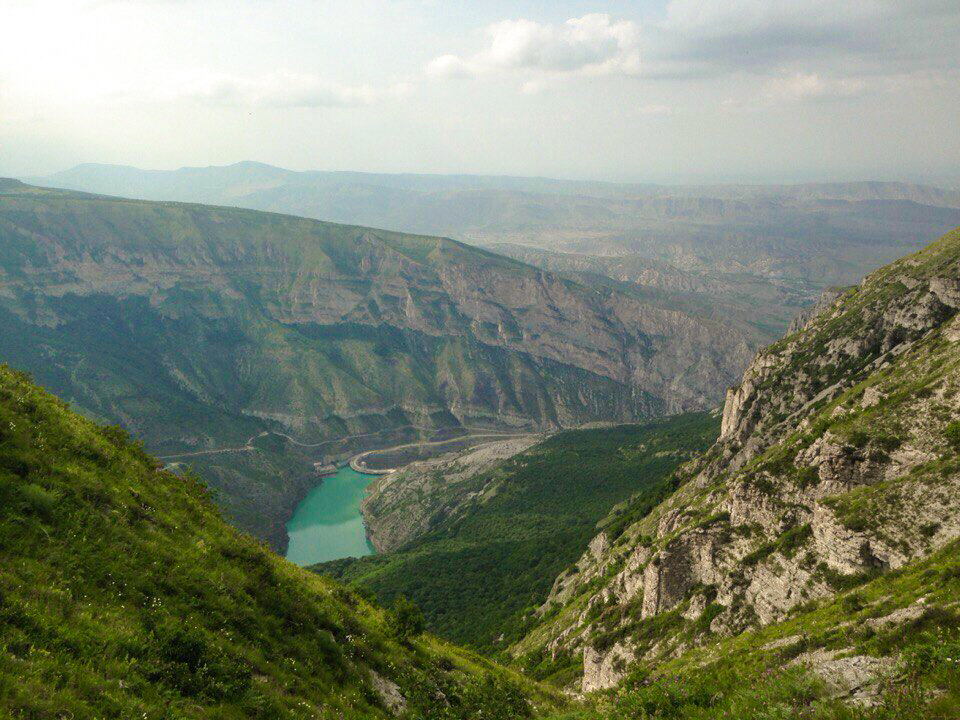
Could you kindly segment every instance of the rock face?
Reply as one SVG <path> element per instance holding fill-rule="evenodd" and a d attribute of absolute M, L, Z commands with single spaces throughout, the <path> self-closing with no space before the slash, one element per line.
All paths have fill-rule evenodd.
<path fill-rule="evenodd" d="M 353 439 L 367 448 L 397 443 L 388 433 L 416 434 L 450 426 L 549 429 L 605 420 L 629 421 L 652 415 L 711 406 L 750 358 L 747 339 L 723 324 L 608 289 L 591 288 L 507 258 L 441 238 L 408 235 L 236 209 L 124 200 L 10 184 L 0 194 L 0 357 L 36 374 L 38 379 L 91 415 L 126 425 L 161 457 L 202 459 L 202 472 L 221 492 L 225 509 L 244 527 L 270 539 L 292 509 L 281 487 L 292 463 L 306 475 L 314 462 L 329 461 L 340 440 Z M 261 525 L 262 508 L 269 508 L 270 518 Z"/>
<path fill-rule="evenodd" d="M 513 438 L 483 444 L 464 452 L 449 453 L 433 459 L 412 463 L 401 470 L 380 478 L 371 485 L 360 507 L 369 540 L 378 553 L 396 549 L 442 522 L 455 517 L 478 496 L 483 494 L 485 486 L 468 483 L 488 468 L 531 447 L 542 438 L 534 434 L 523 438 Z"/>
<path fill-rule="evenodd" d="M 370 669 L 369 673 L 371 686 L 385 707 L 395 716 L 401 716 L 407 707 L 407 703 L 397 684 L 385 678 L 374 671 Z"/>
<path fill-rule="evenodd" d="M 822 651 L 803 654 L 792 663 L 805 666 L 825 683 L 833 697 L 845 699 L 856 705 L 873 706 L 880 692 L 880 682 L 894 673 L 896 664 L 890 659 L 859 655 L 842 657 L 837 658 L 838 652 Z"/>
<path fill-rule="evenodd" d="M 960 232 L 951 233 L 922 251 L 870 275 L 859 285 L 818 308 L 798 331 L 758 353 L 739 384 L 728 392 L 719 442 L 702 458 L 678 471 L 679 489 L 664 503 L 616 537 L 597 536 L 603 551 L 584 553 L 575 575 L 562 574 L 547 605 L 566 608 L 535 633 L 555 652 L 583 652 L 583 690 L 611 686 L 622 676 L 610 671 L 612 659 L 627 653 L 651 663 L 680 651 L 690 637 L 731 634 L 782 620 L 796 605 L 831 595 L 861 578 L 904 566 L 960 537 L 960 449 L 955 438 L 960 422 L 960 339 L 954 331 L 960 308 Z M 867 678 L 877 676 L 874 658 L 831 659 L 821 667 L 853 699 L 869 696 Z M 653 643 L 644 629 L 654 622 L 663 629 Z"/>

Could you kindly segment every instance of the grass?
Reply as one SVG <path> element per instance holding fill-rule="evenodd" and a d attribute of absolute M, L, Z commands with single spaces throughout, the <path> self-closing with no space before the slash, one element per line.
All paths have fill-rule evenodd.
<path fill-rule="evenodd" d="M 371 682 L 371 671 L 399 685 L 413 716 L 422 718 L 525 717 L 556 702 L 554 697 L 518 675 L 419 632 L 414 614 L 398 625 L 392 615 L 329 580 L 289 564 L 221 520 L 205 487 L 193 478 L 167 473 L 119 428 L 96 426 L 32 384 L 28 377 L 0 365 L 0 610 L 0 716 L 15 718 L 377 718 L 390 716 Z"/>

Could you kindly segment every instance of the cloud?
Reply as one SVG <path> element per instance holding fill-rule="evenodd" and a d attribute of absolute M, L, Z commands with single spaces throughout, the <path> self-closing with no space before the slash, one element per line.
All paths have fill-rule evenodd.
<path fill-rule="evenodd" d="M 861 75 L 936 69 L 947 71 L 955 68 L 955 37 L 960 28 L 960 4 L 953 0 L 913 0 L 904 3 L 885 0 L 777 0 L 669 0 L 665 18 L 644 39 L 649 73 L 667 78 L 689 76 L 714 77 L 733 72 L 781 73 L 790 65 L 819 66 L 819 73 L 836 75 L 841 65 Z"/>
<path fill-rule="evenodd" d="M 815 73 L 796 73 L 790 76 L 772 79 L 767 83 L 766 94 L 767 99 L 772 100 L 798 101 L 810 99 L 833 99 L 853 97 L 861 94 L 867 90 L 869 86 L 866 80 L 858 78 L 823 78 Z"/>
<path fill-rule="evenodd" d="M 425 65 L 425 71 L 429 76 L 447 78 L 468 77 L 476 73 L 470 66 L 469 63 L 456 55 L 446 54 L 435 58 Z"/>
<path fill-rule="evenodd" d="M 382 87 L 367 85 L 345 85 L 331 82 L 312 74 L 278 72 L 255 76 L 241 76 L 197 71 L 189 74 L 160 80 L 145 97 L 137 91 L 122 94 L 126 97 L 139 95 L 143 100 L 167 102 L 185 100 L 209 105 L 262 107 L 301 108 L 367 106 L 391 97 L 401 97 L 411 89 L 405 82 Z"/>
<path fill-rule="evenodd" d="M 483 45 L 475 54 L 442 54 L 425 65 L 426 75 L 436 78 L 508 78 L 517 80 L 522 93 L 533 94 L 559 86 L 569 77 L 627 76 L 653 81 L 683 81 L 749 77 L 759 82 L 747 104 L 814 101 L 855 96 L 868 92 L 893 92 L 915 82 L 930 84 L 954 82 L 960 74 L 955 57 L 956 38 L 960 33 L 960 4 L 954 0 L 856 0 L 669 0 L 661 18 L 643 25 L 597 12 L 556 24 L 545 24 L 526 19 L 510 19 L 492 23 L 482 29 Z"/>
<path fill-rule="evenodd" d="M 639 115 L 647 117 L 667 117 L 673 115 L 674 111 L 674 107 L 663 104 L 646 104 L 638 107 L 636 111 Z"/>
<path fill-rule="evenodd" d="M 488 25 L 483 31 L 486 46 L 474 55 L 466 58 L 450 54 L 442 55 L 431 60 L 424 69 L 428 75 L 441 78 L 476 77 L 519 72 L 529 75 L 556 76 L 581 75 L 636 75 L 640 72 L 639 28 L 635 23 L 625 20 L 612 20 L 608 14 L 595 13 L 568 20 L 561 25 L 543 24 L 526 19 L 504 20 Z"/>

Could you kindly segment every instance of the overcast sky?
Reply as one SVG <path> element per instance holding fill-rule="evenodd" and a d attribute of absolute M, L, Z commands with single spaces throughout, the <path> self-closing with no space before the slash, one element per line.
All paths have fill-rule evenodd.
<path fill-rule="evenodd" d="M 666 182 L 907 179 L 946 183 L 960 181 L 960 2 L 956 0 L 636 0 L 629 2 L 432 0 L 0 0 L 0 175 L 46 174 L 82 162 L 110 162 L 158 169 L 257 160 L 291 168 L 399 172 L 484 173 Z"/>

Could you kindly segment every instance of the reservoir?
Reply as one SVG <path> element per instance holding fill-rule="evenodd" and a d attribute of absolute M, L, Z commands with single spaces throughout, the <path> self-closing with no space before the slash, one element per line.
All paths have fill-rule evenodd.
<path fill-rule="evenodd" d="M 320 484 L 312 490 L 298 506 L 286 526 L 290 538 L 286 558 L 295 564 L 303 566 L 351 556 L 356 557 L 372 554 L 373 550 L 367 541 L 359 507 L 365 488 L 376 477 L 359 473 L 345 465 L 333 476 L 323 478 Z"/>

